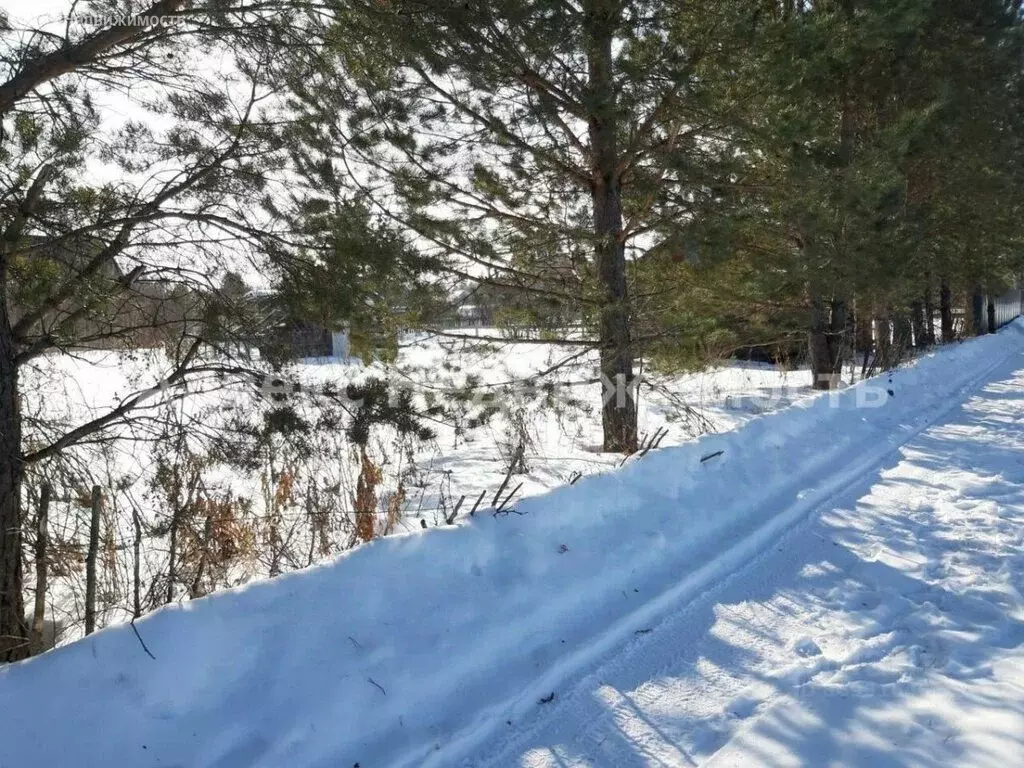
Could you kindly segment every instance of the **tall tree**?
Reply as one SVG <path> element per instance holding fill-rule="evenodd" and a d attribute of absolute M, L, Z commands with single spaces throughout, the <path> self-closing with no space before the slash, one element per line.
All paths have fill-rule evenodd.
<path fill-rule="evenodd" d="M 367 0 L 337 5 L 335 12 L 336 63 L 304 70 L 293 79 L 294 108 L 312 127 L 301 143 L 320 152 L 317 169 L 326 163 L 359 179 L 367 195 L 414 233 L 423 247 L 445 261 L 445 269 L 465 280 L 533 293 L 570 308 L 583 324 L 584 334 L 562 338 L 563 343 L 597 347 L 605 390 L 602 405 L 603 446 L 606 451 L 632 452 L 637 444 L 635 360 L 648 340 L 635 334 L 638 306 L 630 292 L 630 266 L 647 253 L 682 239 L 681 231 L 708 193 L 708 179 L 727 152 L 703 93 L 702 70 L 719 49 L 718 30 L 730 16 L 719 3 L 517 0 L 482 3 Z"/>
<path fill-rule="evenodd" d="M 808 4 L 784 3 L 761 15 L 739 70 L 748 108 L 741 131 L 752 162 L 734 193 L 744 197 L 748 217 L 747 246 L 772 252 L 783 271 L 802 277 L 809 316 L 809 356 L 816 388 L 836 386 L 851 326 L 847 310 L 856 304 L 858 324 L 873 323 L 887 346 L 892 323 L 902 328 L 931 289 L 930 276 L 975 271 L 974 285 L 1006 271 L 1005 253 L 1020 229 L 1011 223 L 1014 207 L 1012 164 L 997 164 L 998 151 L 1011 158 L 1015 140 L 1007 119 L 1008 83 L 1015 81 L 1015 13 L 1004 3 L 973 4 L 911 0 L 896 3 L 867 0 L 833 0 Z M 976 198 L 962 193 L 969 185 L 981 193 Z"/>
<path fill-rule="evenodd" d="M 77 18 L 33 25 L 7 20 L 0 57 L 0 150 L 4 169 L 0 177 L 0 530 L 0 662 L 27 655 L 21 572 L 21 482 L 26 468 L 104 430 L 112 429 L 161 400 L 179 395 L 187 378 L 211 373 L 210 361 L 201 355 L 204 284 L 201 264 L 212 270 L 226 243 L 246 241 L 257 230 L 243 203 L 242 179 L 259 178 L 265 171 L 254 126 L 262 93 L 258 84 L 262 53 L 239 61 L 234 84 L 203 71 L 187 53 L 210 51 L 211 38 L 198 31 L 193 19 L 175 26 L 168 17 L 183 10 L 181 0 L 160 0 L 132 19 L 98 28 L 84 27 Z M 84 423 L 23 435 L 21 413 L 30 392 L 22 392 L 20 372 L 43 356 L 76 347 L 159 342 L 169 350 L 167 369 L 144 389 Z M 139 119 L 103 126 L 103 100 L 120 98 L 130 104 Z M 164 120 L 173 127 L 153 130 L 151 121 Z M 148 24 L 149 17 L 164 17 L 168 23 Z"/>
<path fill-rule="evenodd" d="M 293 18 L 298 2 L 191 2 L 159 0 L 131 18 L 95 26 L 73 17 L 32 24 L 6 18 L 0 39 L 0 662 L 28 654 L 22 588 L 22 480 L 27 468 L 101 436 L 128 437 L 140 421 L 163 413 L 163 403 L 255 373 L 247 350 L 260 331 L 249 324 L 261 316 L 244 305 L 245 319 L 231 314 L 244 290 L 221 291 L 224 274 L 243 269 L 267 286 L 299 284 L 329 286 L 358 298 L 362 272 L 351 265 L 372 249 L 380 281 L 403 251 L 391 236 L 372 226 L 366 216 L 349 215 L 345 237 L 336 237 L 338 217 L 327 220 L 288 207 L 294 179 L 287 176 L 281 114 L 273 86 L 281 51 L 316 47 L 317 41 Z M 79 423 L 34 423 L 23 430 L 23 410 L 36 411 L 33 392 L 22 387 L 21 373 L 44 358 L 80 348 L 157 347 L 167 352 L 150 380 L 109 408 Z M 340 323 L 357 298 L 320 316 L 322 322 Z M 98 17 L 121 6 L 101 4 L 91 8 Z"/>

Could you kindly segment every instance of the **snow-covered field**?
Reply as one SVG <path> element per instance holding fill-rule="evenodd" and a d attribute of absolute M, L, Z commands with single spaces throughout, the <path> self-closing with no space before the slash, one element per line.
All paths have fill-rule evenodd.
<path fill-rule="evenodd" d="M 395 389 L 408 389 L 421 410 L 432 400 L 447 403 L 447 413 L 422 421 L 437 434 L 429 441 L 404 440 L 385 427 L 375 427 L 366 452 L 383 475 L 376 492 L 379 514 L 378 533 L 411 533 L 445 524 L 458 506 L 457 518 L 466 518 L 481 497 L 480 509 L 492 508 L 518 444 L 524 444 L 523 462 L 500 495 L 511 509 L 524 499 L 622 464 L 623 456 L 600 453 L 599 386 L 592 353 L 544 343 L 473 345 L 421 335 L 407 337 L 394 366 L 325 360 L 301 363 L 283 373 L 282 386 L 258 391 L 247 385 L 229 386 L 214 376 L 200 382 L 185 402 L 160 411 L 158 397 L 150 401 L 156 418 L 120 431 L 130 439 L 78 447 L 69 453 L 74 477 L 49 474 L 57 493 L 50 512 L 51 537 L 61 552 L 82 553 L 88 538 L 90 486 L 98 483 L 104 494 L 100 627 L 129 619 L 132 607 L 136 515 L 141 519 L 141 592 L 144 612 L 166 601 L 170 518 L 186 501 L 167 494 L 197 478 L 203 496 L 218 503 L 231 499 L 230 549 L 239 553 L 223 564 L 207 558 L 199 591 L 191 589 L 203 551 L 203 514 L 184 513 L 174 599 L 237 585 L 332 558 L 356 544 L 353 505 L 362 458 L 343 432 L 348 416 L 329 428 L 315 428 L 323 402 L 313 394 L 326 384 L 343 393 L 347 384 L 380 376 Z M 696 374 L 646 375 L 638 397 L 641 435 L 648 439 L 663 431 L 661 446 L 677 445 L 709 432 L 726 432 L 758 416 L 810 396 L 807 371 L 786 372 L 768 365 L 738 363 Z M 123 399 L 159 380 L 167 364 L 160 350 L 143 350 L 131 353 L 89 351 L 43 359 L 29 375 L 33 424 L 73 426 L 105 412 Z M 315 427 L 299 448 L 281 437 L 259 452 L 252 467 L 229 463 L 206 454 L 209 439 L 238 430 L 233 420 L 241 418 L 260 428 L 262 412 L 278 403 L 266 396 L 281 392 Z M 81 636 L 84 576 L 79 563 L 52 576 L 49 615 L 60 624 L 62 643 Z M 173 430 L 161 433 L 161 419 L 176 419 L 190 439 L 182 444 Z M 42 478 L 32 476 L 29 509 Z M 291 384 L 301 383 L 304 394 L 293 394 Z M 499 332 L 481 328 L 481 335 L 492 336 Z"/>
<path fill-rule="evenodd" d="M 622 456 L 601 453 L 600 384 L 583 383 L 597 378 L 596 354 L 589 354 L 543 378 L 535 377 L 578 354 L 578 350 L 539 343 L 498 345 L 467 351 L 463 343 L 431 339 L 408 344 L 398 361 L 405 372 L 398 382 L 408 384 L 417 393 L 461 388 L 469 375 L 479 378 L 474 392 L 500 409 L 493 421 L 457 437 L 448 424 L 436 424 L 437 443 L 423 450 L 417 460 L 439 484 L 446 475 L 450 477 L 452 497 L 473 500 L 483 490 L 495 490 L 505 475 L 513 436 L 509 421 L 520 413 L 528 439 L 525 474 L 515 476 L 511 485 L 523 484 L 517 498 L 532 496 L 566 484 L 577 475 L 597 474 L 622 464 Z M 638 423 L 642 441 L 665 429 L 660 446 L 680 445 L 704 434 L 728 432 L 756 417 L 812 396 L 808 370 L 785 371 L 769 364 L 737 363 L 689 374 L 665 375 L 646 373 L 639 391 Z M 547 408 L 532 400 L 522 382 L 533 379 L 538 389 L 545 384 L 554 387 Z M 327 366 L 319 375 L 336 376 L 337 366 Z M 307 366 L 302 376 L 313 378 L 313 370 Z M 480 329 L 481 334 L 494 335 L 490 329 Z"/>
<path fill-rule="evenodd" d="M 1013 765 L 1022 764 L 1024 589 L 1024 453 L 1024 326 L 1019 321 L 1000 333 L 943 350 L 902 371 L 756 419 L 740 410 L 741 429 L 656 451 L 623 467 L 519 502 L 516 515 L 481 517 L 418 534 L 379 539 L 323 566 L 163 609 L 130 627 L 117 626 L 28 662 L 0 669 L 0 706 L 6 712 L 0 765 L 382 766 L 879 765 Z"/>

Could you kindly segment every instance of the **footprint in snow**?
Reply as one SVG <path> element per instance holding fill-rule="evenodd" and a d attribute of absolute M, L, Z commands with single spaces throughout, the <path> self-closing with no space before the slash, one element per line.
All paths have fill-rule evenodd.
<path fill-rule="evenodd" d="M 728 714 L 732 717 L 738 719 L 746 719 L 753 715 L 761 703 L 761 700 L 751 696 L 741 696 L 731 703 L 727 709 Z"/>
<path fill-rule="evenodd" d="M 819 645 L 811 637 L 806 637 L 798 640 L 793 647 L 795 652 L 800 656 L 807 658 L 821 655 L 822 651 Z"/>
<path fill-rule="evenodd" d="M 948 655 L 942 642 L 934 637 L 924 639 L 921 644 L 909 647 L 908 654 L 911 662 L 916 668 L 925 669 L 940 668 L 945 665 Z"/>

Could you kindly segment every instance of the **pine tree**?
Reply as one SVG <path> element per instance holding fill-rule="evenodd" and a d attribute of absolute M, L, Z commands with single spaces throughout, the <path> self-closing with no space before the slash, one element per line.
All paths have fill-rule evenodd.
<path fill-rule="evenodd" d="M 359 215 L 350 215 L 339 236 L 340 219 L 278 215 L 288 199 L 279 193 L 288 162 L 271 91 L 281 50 L 307 50 L 317 43 L 295 19 L 296 3 L 239 4 L 223 2 L 185 4 L 179 0 L 158 0 L 132 19 L 90 28 L 73 19 L 38 29 L 4 17 L 0 40 L 0 663 L 28 653 L 22 589 L 22 483 L 27 467 L 48 461 L 83 441 L 98 442 L 118 430 L 165 412 L 156 405 L 185 396 L 192 381 L 218 386 L 257 373 L 245 347 L 259 331 L 238 280 L 221 281 L 239 262 L 257 264 L 264 282 L 334 286 L 343 296 L 365 297 L 353 284 L 382 276 L 397 263 L 392 240 Z M 42 356 L 93 347 L 160 347 L 167 351 L 166 367 L 140 390 L 75 424 L 22 423 L 22 409 L 37 411 L 36 393 L 23 387 L 20 372 Z M 105 104 L 114 97 L 135 120 L 107 113 Z M 373 264 L 355 264 L 373 244 Z M 355 298 L 332 313 L 355 312 Z M 146 23 L 145 19 L 175 16 L 178 22 Z M 310 256 L 319 250 L 330 250 L 329 261 Z M 306 304 L 316 304 L 319 297 L 303 295 Z"/>
<path fill-rule="evenodd" d="M 702 67 L 719 52 L 718 27 L 731 15 L 714 3 L 512 0 L 490 3 L 379 1 L 340 4 L 335 11 L 336 62 L 312 67 L 293 78 L 294 108 L 314 128 L 304 141 L 360 180 L 366 194 L 416 236 L 421 247 L 443 260 L 445 270 L 466 280 L 542 296 L 580 318 L 586 335 L 562 341 L 596 346 L 603 380 L 620 393 L 606 389 L 602 412 L 605 451 L 632 452 L 636 447 L 635 361 L 646 340 L 635 332 L 638 305 L 630 293 L 630 267 L 647 254 L 674 242 L 706 192 L 708 175 L 730 150 L 714 137 L 717 126 L 703 98 Z"/>
<path fill-rule="evenodd" d="M 971 5 L 956 2 L 841 0 L 803 5 L 786 4 L 760 16 L 751 43 L 738 64 L 747 107 L 740 129 L 750 163 L 729 196 L 735 206 L 726 216 L 730 227 L 742 222 L 739 250 L 768 255 L 758 276 L 770 290 L 781 287 L 772 274 L 781 271 L 791 277 L 789 299 L 806 307 L 810 362 L 816 388 L 833 388 L 852 343 L 850 329 L 874 324 L 879 342 L 888 350 L 890 335 L 908 339 L 915 324 L 922 344 L 929 336 L 924 310 L 939 282 L 966 291 L 969 284 L 996 287 L 1012 267 L 1018 228 L 1014 222 L 1016 173 L 1006 160 L 1015 156 L 1009 91 L 1018 77 L 1015 58 L 1018 17 L 998 3 Z"/>

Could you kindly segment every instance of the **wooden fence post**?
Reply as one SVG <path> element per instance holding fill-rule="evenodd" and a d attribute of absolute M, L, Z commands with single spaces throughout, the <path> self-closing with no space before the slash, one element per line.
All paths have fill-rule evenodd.
<path fill-rule="evenodd" d="M 91 517 L 89 545 L 86 563 L 86 594 L 85 617 L 85 634 L 88 635 L 95 631 L 96 572 L 96 566 L 99 544 L 100 511 L 101 507 L 101 489 L 97 484 L 92 487 L 91 506 Z"/>

